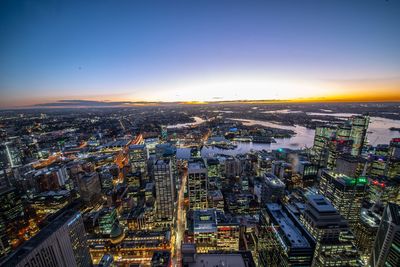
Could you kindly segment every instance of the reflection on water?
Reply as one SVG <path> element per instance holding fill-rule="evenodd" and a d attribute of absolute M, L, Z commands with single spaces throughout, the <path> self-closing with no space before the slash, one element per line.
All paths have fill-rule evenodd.
<path fill-rule="evenodd" d="M 282 109 L 280 110 L 276 110 L 264 111 L 261 113 L 280 113 L 284 114 L 293 113 L 302 113 L 302 111 L 299 111 L 287 109 Z"/>
<path fill-rule="evenodd" d="M 310 112 L 306 112 L 307 115 L 314 116 L 328 116 L 344 118 L 348 118 L 355 115 L 359 115 L 360 114 L 350 113 L 326 113 Z"/>
<path fill-rule="evenodd" d="M 315 130 L 297 125 L 293 126 L 283 125 L 278 123 L 263 121 L 240 119 L 232 119 L 235 120 L 240 121 L 245 125 L 261 125 L 266 127 L 270 127 L 283 129 L 292 130 L 297 134 L 291 138 L 275 139 L 276 143 L 269 144 L 246 142 L 236 142 L 237 148 L 231 150 L 227 150 L 209 147 L 204 147 L 202 150 L 202 156 L 206 157 L 211 156 L 214 154 L 219 154 L 234 155 L 248 152 L 251 150 L 271 150 L 281 148 L 299 149 L 312 146 Z M 376 117 L 371 117 L 370 124 L 368 130 L 367 138 L 370 144 L 374 146 L 378 144 L 388 144 L 392 138 L 399 137 L 400 135 L 397 131 L 390 131 L 390 127 L 400 127 L 400 120 L 394 120 Z M 335 115 L 339 117 L 345 115 L 349 117 L 357 114 L 343 113 L 329 113 L 331 114 L 320 113 L 326 115 Z M 179 124 L 183 127 L 200 123 L 205 121 L 202 118 L 195 117 L 197 123 L 183 124 Z M 187 155 L 187 152 L 181 151 Z"/>
<path fill-rule="evenodd" d="M 215 154 L 235 155 L 249 152 L 251 150 L 272 150 L 280 148 L 284 148 L 299 149 L 312 146 L 315 130 L 304 127 L 299 125 L 291 126 L 283 125 L 271 122 L 253 120 L 235 119 L 234 120 L 240 121 L 245 125 L 261 125 L 266 127 L 281 128 L 279 129 L 293 130 L 297 134 L 290 138 L 276 138 L 276 143 L 267 144 L 263 143 L 243 142 L 236 142 L 237 148 L 230 150 L 221 149 L 209 147 L 204 147 L 202 150 L 202 156 L 207 157 L 211 156 Z"/>
<path fill-rule="evenodd" d="M 195 122 L 189 123 L 182 123 L 178 124 L 170 125 L 167 126 L 168 129 L 175 128 L 181 128 L 188 127 L 200 124 L 204 122 L 205 120 L 199 117 L 194 117 L 192 118 L 196 121 Z"/>
<path fill-rule="evenodd" d="M 381 144 L 389 144 L 390 140 L 397 137 L 400 137 L 400 133 L 396 131 L 390 131 L 390 128 L 393 127 L 399 128 L 400 126 L 400 120 L 395 120 L 377 117 L 371 117 L 371 121 L 368 129 L 369 133 L 367 135 L 370 144 L 376 146 L 374 145 Z"/>

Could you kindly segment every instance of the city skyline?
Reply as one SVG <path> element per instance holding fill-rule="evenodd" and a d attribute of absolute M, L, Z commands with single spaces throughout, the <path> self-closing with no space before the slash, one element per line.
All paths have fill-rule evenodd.
<path fill-rule="evenodd" d="M 279 100 L 303 102 L 346 101 L 400 101 L 400 32 L 399 3 L 394 1 L 355 1 L 338 3 L 322 3 L 318 1 L 305 1 L 301 3 L 279 4 L 272 2 L 254 2 L 250 5 L 239 2 L 211 2 L 207 1 L 186 3 L 177 1 L 166 3 L 146 4 L 138 2 L 122 1 L 118 5 L 105 1 L 94 4 L 71 1 L 63 2 L 44 1 L 34 4 L 28 1 L 4 1 L 0 10 L 0 34 L 5 37 L 0 43 L 0 108 L 36 106 L 58 106 L 45 104 L 66 100 L 80 100 L 117 102 L 203 102 L 250 100 Z"/>

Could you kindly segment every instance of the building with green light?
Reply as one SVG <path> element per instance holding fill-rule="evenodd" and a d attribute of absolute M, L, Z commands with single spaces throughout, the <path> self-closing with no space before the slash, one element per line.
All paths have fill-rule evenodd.
<path fill-rule="evenodd" d="M 321 178 L 319 186 L 319 192 L 327 198 L 339 212 L 349 223 L 351 227 L 356 226 L 360 221 L 360 215 L 362 203 L 367 193 L 368 179 L 364 177 L 353 178 L 340 173 L 324 170 L 321 174 Z"/>

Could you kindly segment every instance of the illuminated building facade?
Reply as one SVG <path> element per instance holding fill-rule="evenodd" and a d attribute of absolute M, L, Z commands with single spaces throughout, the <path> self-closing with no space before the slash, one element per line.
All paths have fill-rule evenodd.
<path fill-rule="evenodd" d="M 217 219 L 217 251 L 239 251 L 239 242 L 240 230 L 240 226 L 236 219 L 232 218 L 227 218 L 223 212 L 216 211 Z"/>
<path fill-rule="evenodd" d="M 117 212 L 115 208 L 114 207 L 110 207 L 108 208 L 104 208 L 100 211 L 98 216 L 99 224 L 99 230 L 101 234 L 108 235 L 110 234 L 114 225 L 117 221 Z"/>
<path fill-rule="evenodd" d="M 324 196 L 320 195 L 310 195 L 308 198 L 306 207 L 300 218 L 300 220 L 309 233 L 313 236 L 316 241 L 316 244 L 313 263 L 312 266 L 322 266 L 326 267 L 333 266 L 360 266 L 360 260 L 357 249 L 353 243 L 354 237 L 350 231 L 347 223 L 340 214 Z"/>
<path fill-rule="evenodd" d="M 327 168 L 330 169 L 334 169 L 337 163 L 337 159 L 342 155 L 346 155 L 351 153 L 353 141 L 351 140 L 345 140 L 335 139 L 337 138 L 330 140 L 328 143 L 328 149 Z"/>
<path fill-rule="evenodd" d="M 88 247 L 87 238 L 82 218 L 80 213 L 75 211 L 69 210 L 58 216 L 52 221 L 36 235 L 25 243 L 20 247 L 4 261 L 0 263 L 1 266 L 8 267 L 46 267 L 50 266 L 65 267 L 88 267 L 92 266 L 91 260 Z"/>
<path fill-rule="evenodd" d="M 393 179 L 389 179 L 385 177 L 382 177 L 374 179 L 370 179 L 370 183 L 369 187 L 368 196 L 370 202 L 374 203 L 381 204 L 385 207 L 389 202 L 400 203 L 400 194 L 399 190 L 400 186 L 400 181 L 395 180 Z"/>
<path fill-rule="evenodd" d="M 389 203 L 385 209 L 382 218 L 375 240 L 373 247 L 372 252 L 370 263 L 372 267 L 391 267 L 400 266 L 400 206 L 393 203 Z"/>
<path fill-rule="evenodd" d="M 262 190 L 261 195 L 261 199 L 262 203 L 276 202 L 284 195 L 285 185 L 280 179 L 273 174 L 271 173 L 266 173 L 263 177 Z"/>
<path fill-rule="evenodd" d="M 367 131 L 369 124 L 370 119 L 369 116 L 365 115 L 366 116 L 355 116 L 351 117 L 351 128 L 350 137 L 353 142 L 352 147 L 351 154 L 354 156 L 359 156 L 361 153 L 364 146 Z"/>
<path fill-rule="evenodd" d="M 329 126 L 320 126 L 316 127 L 314 139 L 314 142 L 312 150 L 312 154 L 313 162 L 319 166 L 321 167 L 325 167 L 327 166 L 328 154 L 328 149 L 327 151 L 329 140 L 331 140 L 335 135 L 336 131 L 336 127 L 331 125 L 327 125 Z"/>
<path fill-rule="evenodd" d="M 147 177 L 148 174 L 147 169 L 147 162 L 149 158 L 149 153 L 147 148 L 146 145 L 133 145 L 129 146 L 129 153 L 128 151 L 129 157 L 129 161 L 131 165 L 132 171 L 140 171 L 143 177 Z"/>
<path fill-rule="evenodd" d="M 257 167 L 256 172 L 257 176 L 261 177 L 262 176 L 266 173 L 272 171 L 272 161 L 273 163 L 272 157 L 268 154 L 260 152 L 259 153 L 257 156 Z"/>
<path fill-rule="evenodd" d="M 153 172 L 156 192 L 156 209 L 157 219 L 161 221 L 172 222 L 174 213 L 174 204 L 175 188 L 173 178 L 171 161 L 168 159 L 163 160 L 159 159 L 155 161 L 153 168 Z"/>
<path fill-rule="evenodd" d="M 95 265 L 100 261 L 104 254 L 108 253 L 114 256 L 114 262 L 117 264 L 144 264 L 145 266 L 149 266 L 151 262 L 154 253 L 161 250 L 166 251 L 171 251 L 171 236 L 170 231 L 151 231 L 126 231 L 122 239 L 117 237 L 113 242 L 113 237 L 89 237 L 88 240 L 90 254 Z"/>
<path fill-rule="evenodd" d="M 7 254 L 11 251 L 12 243 L 18 243 L 20 238 L 18 235 L 19 230 L 26 225 L 27 221 L 25 216 L 23 203 L 16 189 L 17 188 L 4 188 L 0 190 L 0 255 L 3 256 Z"/>
<path fill-rule="evenodd" d="M 211 159 L 207 159 L 207 173 L 208 177 L 220 177 L 221 175 L 221 169 L 219 160 L 215 158 L 209 158 Z"/>
<path fill-rule="evenodd" d="M 297 164 L 297 168 L 296 172 L 300 177 L 301 180 L 304 187 L 311 186 L 315 183 L 318 172 L 318 166 L 308 161 L 301 161 Z"/>
<path fill-rule="evenodd" d="M 386 174 L 386 169 L 388 161 L 388 157 L 386 156 L 370 155 L 368 159 L 369 163 L 368 170 L 368 176 L 376 178 L 378 177 L 385 176 Z"/>
<path fill-rule="evenodd" d="M 321 174 L 321 178 L 319 186 L 319 192 L 329 200 L 337 210 L 348 222 L 352 227 L 359 223 L 362 201 L 366 197 L 368 180 L 364 177 L 354 178 L 336 172 L 324 170 Z"/>
<path fill-rule="evenodd" d="M 193 228 L 194 242 L 196 245 L 196 251 L 199 253 L 206 253 L 209 251 L 213 251 L 217 249 L 218 234 L 216 209 L 205 209 L 201 210 L 199 209 L 193 211 Z"/>
<path fill-rule="evenodd" d="M 361 254 L 363 259 L 367 262 L 371 254 L 371 251 L 373 244 L 379 225 L 381 219 L 379 215 L 369 210 L 363 208 L 361 211 L 361 218 L 360 222 L 356 227 L 354 232 L 355 236 L 355 243 Z"/>
<path fill-rule="evenodd" d="M 295 216 L 284 205 L 276 203 L 268 203 L 262 211 L 260 221 L 262 233 L 260 233 L 260 241 L 259 262 L 261 266 L 310 266 L 313 260 L 315 245 L 313 238 Z"/>
<path fill-rule="evenodd" d="M 361 176 L 364 170 L 367 166 L 367 161 L 366 159 L 359 156 L 345 155 L 340 155 L 336 161 L 336 164 L 334 170 L 338 173 L 342 173 L 348 176 L 353 177 L 357 177 Z"/>
<path fill-rule="evenodd" d="M 393 179 L 400 176 L 400 138 L 393 138 L 390 143 L 389 150 L 389 160 L 387 168 L 387 176 L 391 179 Z"/>
<path fill-rule="evenodd" d="M 189 209 L 206 209 L 208 206 L 208 181 L 207 170 L 203 160 L 193 161 L 188 163 L 188 175 L 187 182 L 188 186 L 189 204 Z"/>

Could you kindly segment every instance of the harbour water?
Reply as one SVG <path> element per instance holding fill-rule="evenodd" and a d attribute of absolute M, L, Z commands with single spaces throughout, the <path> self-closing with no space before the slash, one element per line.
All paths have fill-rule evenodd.
<path fill-rule="evenodd" d="M 251 150 L 272 150 L 280 148 L 284 148 L 299 149 L 313 146 L 313 141 L 315 130 L 298 125 L 290 126 L 272 122 L 243 119 L 234 119 L 243 122 L 244 125 L 256 125 L 256 124 L 269 127 L 292 130 L 297 134 L 292 137 L 288 138 L 275 139 L 276 143 L 267 144 L 263 143 L 241 142 L 236 142 L 237 148 L 228 150 L 214 147 L 204 147 L 201 152 L 204 157 L 208 157 L 215 154 L 235 155 L 245 153 Z M 370 125 L 369 125 L 367 137 L 368 143 L 374 146 L 381 144 L 388 144 L 392 138 L 400 137 L 400 133 L 396 131 L 390 131 L 390 127 L 400 127 L 400 120 L 395 120 L 377 117 L 371 117 Z M 349 117 L 357 114 L 335 113 L 327 113 L 331 116 L 344 117 Z M 196 122 L 188 124 L 180 124 L 185 126 L 194 125 L 204 122 L 202 118 L 195 117 Z M 179 125 L 175 125 L 176 128 Z"/>

